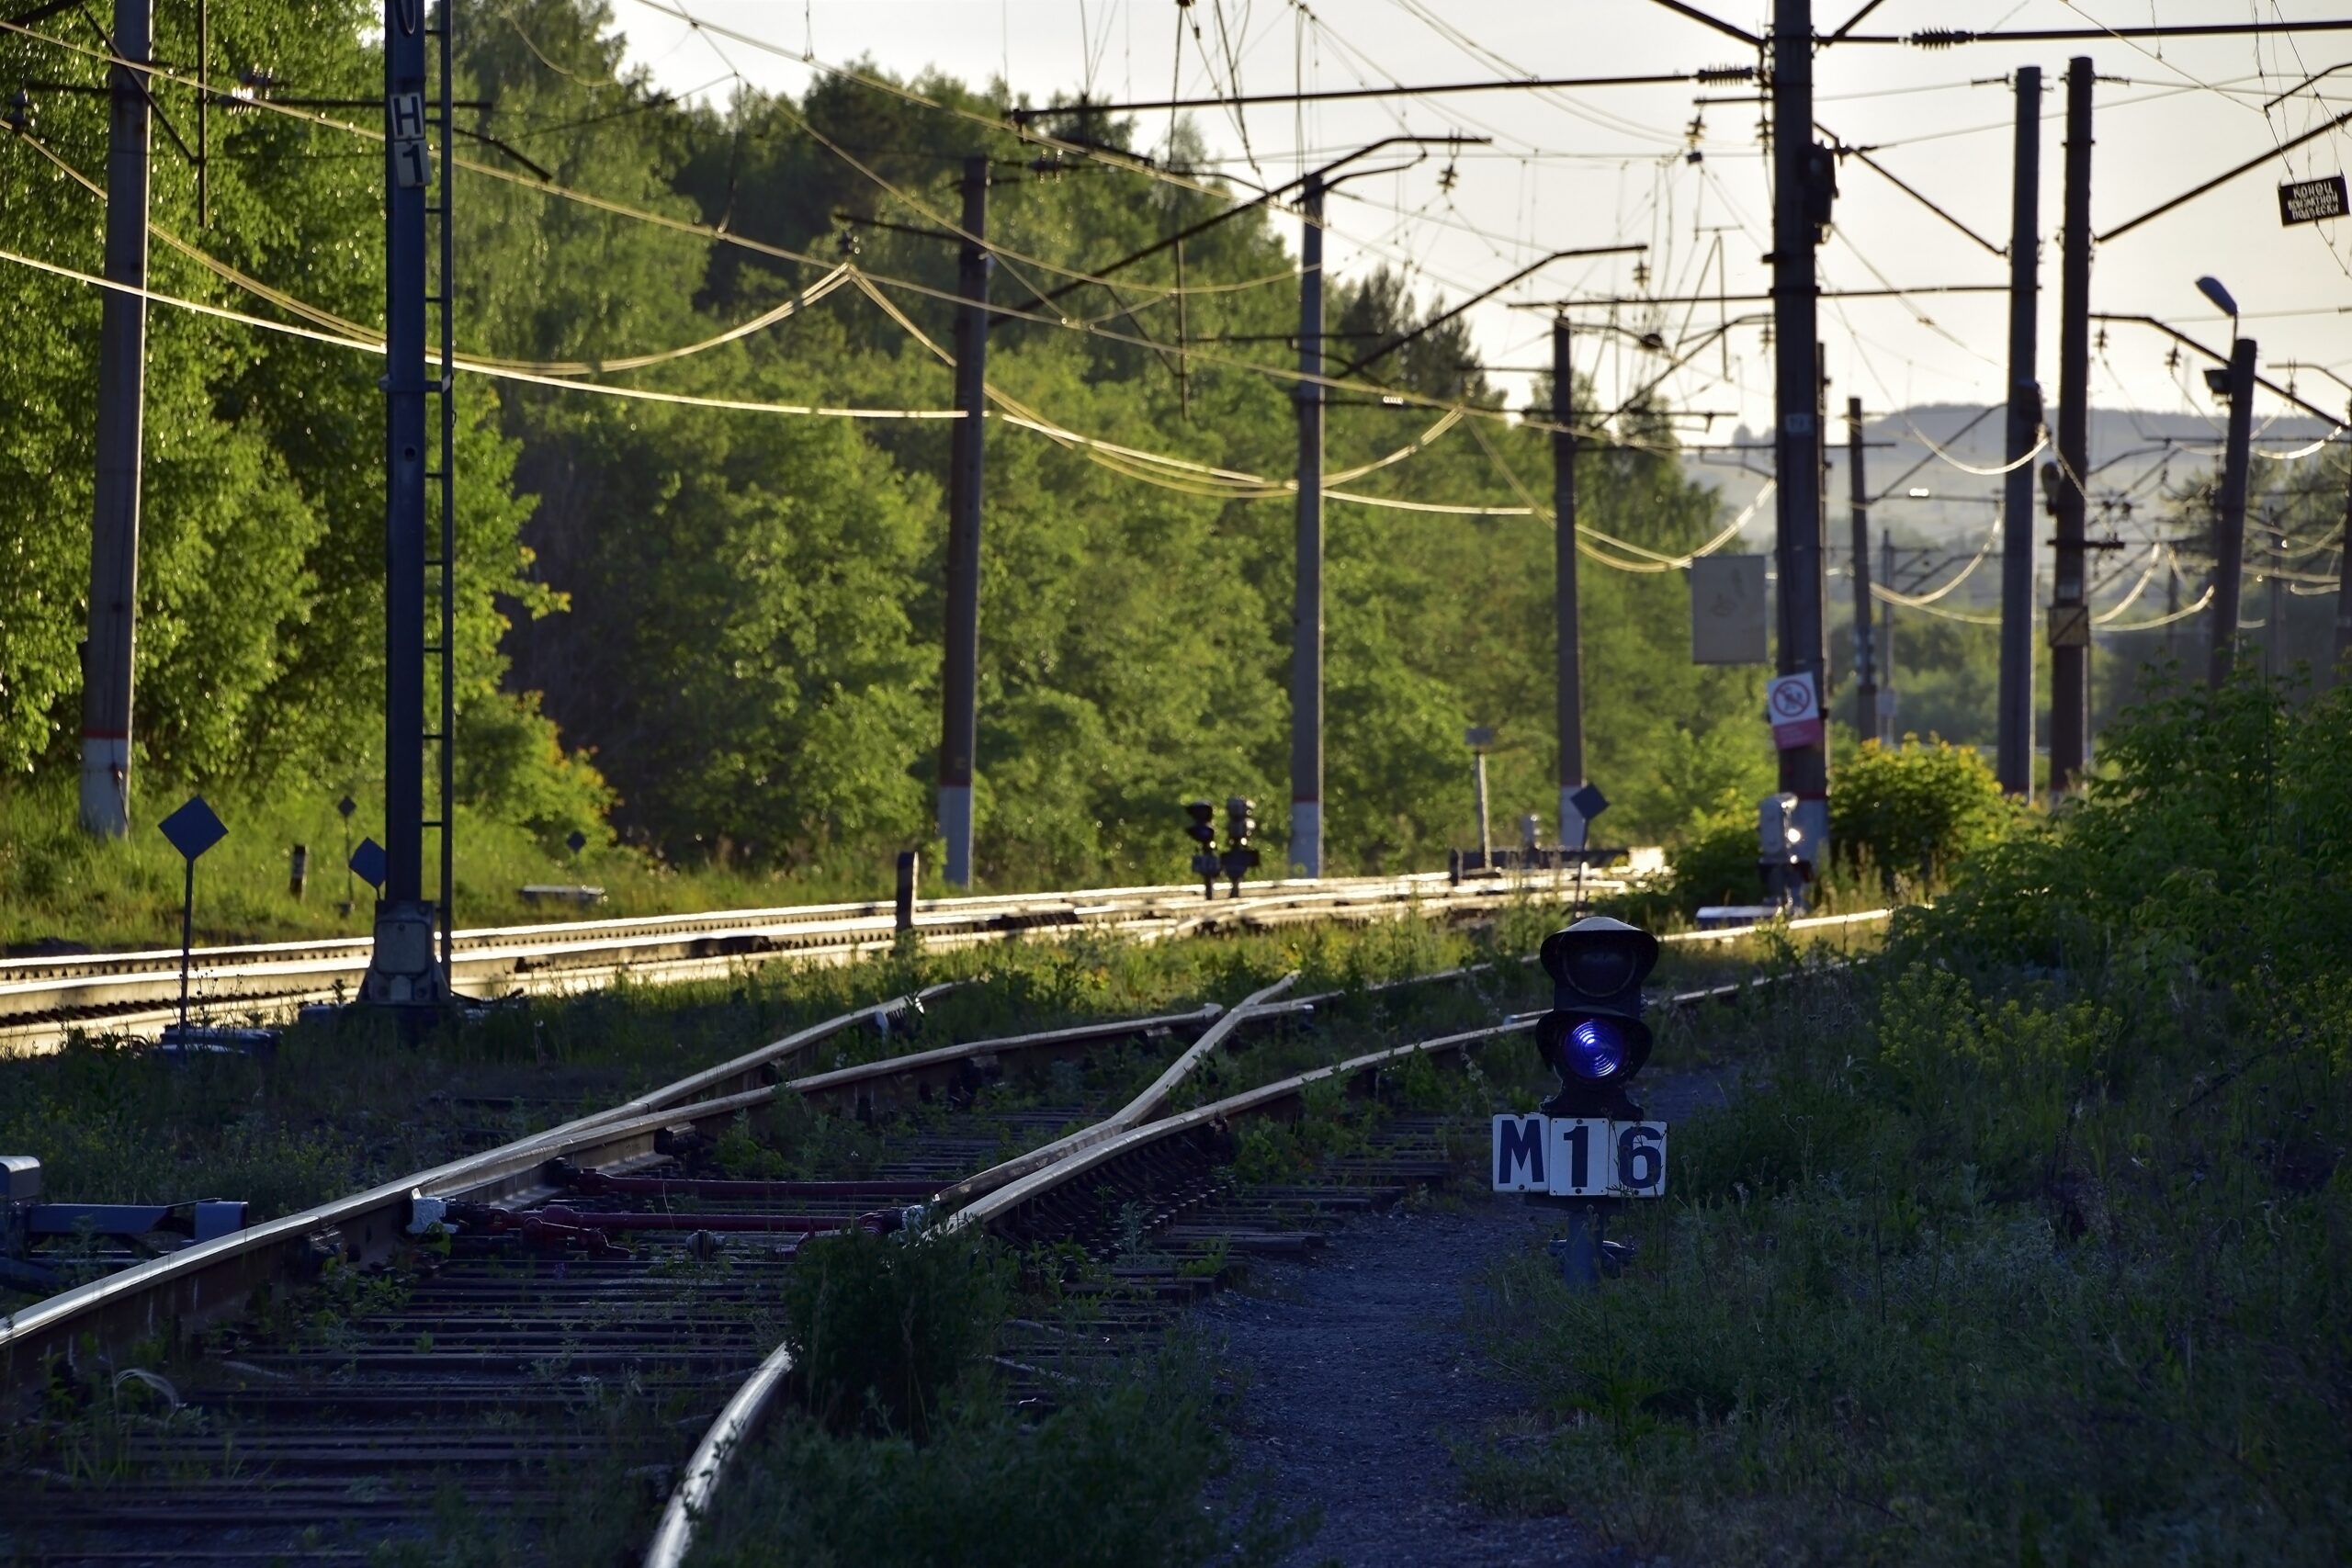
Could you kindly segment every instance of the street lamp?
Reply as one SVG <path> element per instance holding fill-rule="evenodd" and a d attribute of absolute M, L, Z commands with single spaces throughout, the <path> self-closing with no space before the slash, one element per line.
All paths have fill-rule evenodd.
<path fill-rule="evenodd" d="M 2231 317 L 2233 343 L 2227 369 L 2218 375 L 2208 372 L 2208 385 L 2228 403 L 2229 411 L 2222 472 L 2214 516 L 2214 602 L 2208 682 L 2216 690 L 2227 681 L 2235 653 L 2244 558 L 2244 525 L 2249 484 L 2251 405 L 2256 380 L 2256 344 L 2238 333 L 2239 306 L 2219 280 L 2210 276 L 2198 278 L 2195 285 L 2207 299 Z"/>
<path fill-rule="evenodd" d="M 2196 279 L 2197 288 L 2221 310 L 2232 318 L 2233 338 L 2240 311 L 2233 297 L 2218 279 L 2210 275 Z"/>

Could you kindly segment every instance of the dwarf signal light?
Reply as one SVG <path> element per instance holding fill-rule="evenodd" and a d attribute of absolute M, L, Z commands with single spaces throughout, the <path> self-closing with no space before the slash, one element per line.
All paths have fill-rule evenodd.
<path fill-rule="evenodd" d="M 1653 1040 L 1643 1016 L 1642 983 L 1657 962 L 1660 945 L 1649 932 L 1608 917 L 1588 917 L 1545 939 L 1539 960 L 1555 983 L 1554 1007 L 1537 1024 L 1537 1046 L 1543 1059 L 1560 1079 L 1562 1089 L 1543 1105 L 1546 1113 L 1557 1116 L 1641 1120 L 1643 1113 L 1629 1099 L 1625 1088 L 1646 1062 Z"/>

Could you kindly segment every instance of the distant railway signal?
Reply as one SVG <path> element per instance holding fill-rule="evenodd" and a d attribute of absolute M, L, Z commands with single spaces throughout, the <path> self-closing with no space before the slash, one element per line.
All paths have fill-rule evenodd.
<path fill-rule="evenodd" d="M 1777 792 L 1763 797 L 1758 806 L 1758 868 L 1768 897 L 1781 909 L 1792 908 L 1803 902 L 1807 885 L 1813 881 L 1816 867 L 1804 856 L 1804 833 L 1798 820 L 1798 796 Z"/>
<path fill-rule="evenodd" d="M 1228 880 L 1232 895 L 1238 897 L 1240 880 L 1261 863 L 1261 852 L 1250 843 L 1256 829 L 1254 802 L 1243 796 L 1231 796 L 1227 801 L 1227 846 L 1221 859 L 1221 869 Z"/>
<path fill-rule="evenodd" d="M 1216 879 L 1221 870 L 1221 863 L 1216 850 L 1215 807 L 1210 801 L 1197 800 L 1187 803 L 1184 808 L 1191 820 L 1186 831 L 1198 847 L 1191 861 L 1192 870 L 1204 880 L 1204 897 L 1213 898 Z"/>
<path fill-rule="evenodd" d="M 1203 880 L 1204 897 L 1214 898 L 1216 880 L 1221 875 L 1228 880 L 1233 896 L 1238 897 L 1240 881 L 1261 863 L 1261 853 L 1252 843 L 1257 829 L 1254 800 L 1235 795 L 1226 800 L 1227 845 L 1221 854 L 1216 846 L 1216 807 L 1210 800 L 1193 800 L 1183 807 L 1190 820 L 1186 831 L 1198 847 L 1191 861 L 1192 871 Z"/>

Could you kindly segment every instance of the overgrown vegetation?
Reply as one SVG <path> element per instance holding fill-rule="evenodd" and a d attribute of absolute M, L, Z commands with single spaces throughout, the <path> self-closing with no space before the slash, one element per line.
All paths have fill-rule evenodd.
<path fill-rule="evenodd" d="M 1539 1399 L 1530 1426 L 1464 1456 L 1476 1495 L 1507 1507 L 1573 1510 L 1608 1540 L 1690 1562 L 2340 1563 L 2352 1551 L 2352 1334 L 2346 1329 L 2352 1249 L 2352 805 L 2339 776 L 2352 747 L 2352 700 L 2341 690 L 2305 706 L 2245 678 L 2217 697 L 2174 692 L 2137 711 L 2102 740 L 2106 771 L 2079 805 L 1976 852 L 1933 909 L 1905 914 L 1880 963 L 1804 991 L 1734 1104 L 1677 1128 L 1671 1199 L 1630 1215 L 1639 1264 L 1592 1295 L 1567 1295 L 1538 1257 L 1498 1272 L 1481 1318 L 1496 1354 Z"/>
<path fill-rule="evenodd" d="M 1025 1416 L 1012 1408 L 999 1382 L 977 1368 L 953 1388 L 925 1439 L 886 1427 L 842 1435 L 795 1411 L 747 1459 L 692 1557 L 703 1568 L 749 1568 L 768 1564 L 858 1564 L 879 1568 L 924 1568 L 938 1563 L 1007 1568 L 1046 1562 L 1087 1568 L 1188 1568 L 1205 1562 L 1250 1565 L 1279 1561 L 1298 1532 L 1232 1468 L 1207 1366 L 1197 1353 L 1180 1348 L 1134 1358 L 1060 1388 L 1048 1413 Z M 1225 1478 L 1222 1506 L 1205 1506 L 1205 1489 Z"/>
<path fill-rule="evenodd" d="M 859 1232 L 812 1240 L 802 1247 L 784 1282 L 785 1343 L 793 1353 L 794 1376 L 807 1409 L 819 1423 L 836 1432 L 900 1433 L 921 1440 L 944 1417 L 944 1396 L 985 1349 L 1010 1295 L 1012 1261 L 978 1235 L 931 1234 L 882 1235 Z"/>
<path fill-rule="evenodd" d="M 784 1343 L 793 1351 L 793 1405 L 740 1465 L 698 1541 L 694 1562 L 707 1565 L 805 1563 L 1023 1565 L 1047 1562 L 1121 1567 L 1276 1562 L 1296 1532 L 1243 1483 L 1211 1506 L 1204 1492 L 1231 1468 L 1210 1370 L 1195 1348 L 1179 1345 L 1103 1364 L 1081 1354 L 1066 1372 L 1047 1364 L 1046 1401 L 1014 1402 L 993 1356 L 1008 1314 L 1053 1317 L 1069 1270 L 1102 1280 L 1083 1251 L 1067 1245 L 1029 1262 L 1033 1295 L 1019 1293 L 1020 1259 L 978 1231 L 828 1237 L 805 1246 L 783 1286 Z"/>

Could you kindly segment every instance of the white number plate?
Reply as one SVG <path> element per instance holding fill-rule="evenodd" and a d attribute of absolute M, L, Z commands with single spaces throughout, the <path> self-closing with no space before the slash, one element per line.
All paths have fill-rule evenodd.
<path fill-rule="evenodd" d="M 1577 1119 L 1503 1113 L 1493 1120 L 1493 1187 L 1496 1191 L 1539 1192 L 1569 1197 L 1605 1196 L 1652 1198 L 1662 1196 L 1666 1186 L 1667 1128 L 1663 1122 Z"/>

